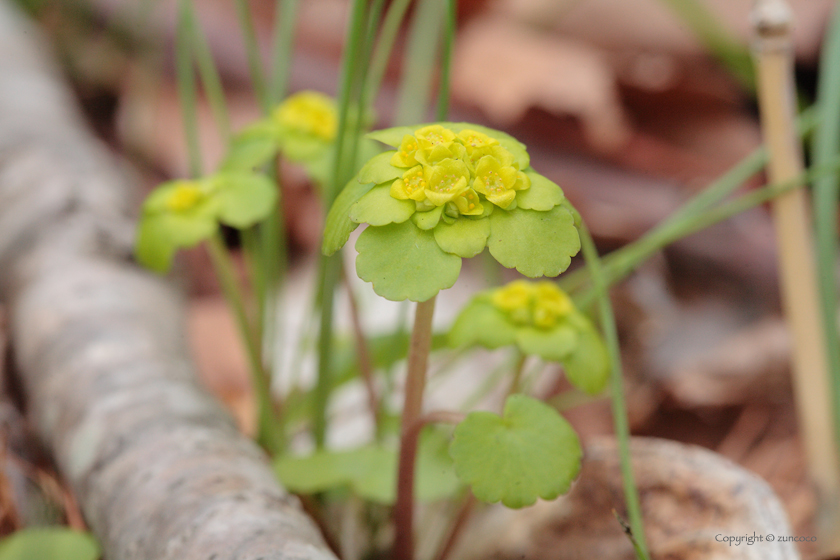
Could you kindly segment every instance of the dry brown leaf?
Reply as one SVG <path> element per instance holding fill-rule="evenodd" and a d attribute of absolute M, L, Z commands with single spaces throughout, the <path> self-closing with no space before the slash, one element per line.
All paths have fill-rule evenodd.
<path fill-rule="evenodd" d="M 580 42 L 537 33 L 527 27 L 498 16 L 488 16 L 475 19 L 460 33 L 454 61 L 453 92 L 456 96 L 481 108 L 494 123 L 509 124 L 519 121 L 529 108 L 537 107 L 559 115 L 570 115 L 580 119 L 589 141 L 600 150 L 615 150 L 625 143 L 629 135 L 628 127 L 618 95 L 613 71 L 597 51 Z"/>

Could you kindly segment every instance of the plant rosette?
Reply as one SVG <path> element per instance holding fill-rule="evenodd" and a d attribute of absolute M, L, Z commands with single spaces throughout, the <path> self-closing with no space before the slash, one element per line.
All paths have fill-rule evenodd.
<path fill-rule="evenodd" d="M 221 224 L 240 229 L 249 227 L 265 219 L 276 207 L 277 191 L 273 182 L 262 174 L 243 172 L 227 172 L 196 180 L 174 180 L 162 184 L 150 194 L 143 205 L 134 253 L 141 264 L 159 273 L 166 273 L 171 266 L 173 256 L 178 249 L 194 246 L 216 234 Z"/>
<path fill-rule="evenodd" d="M 502 287 L 480 292 L 467 304 L 456 319 L 449 333 L 450 344 L 457 346 L 479 345 L 491 349 L 514 345 L 524 354 L 538 356 L 548 361 L 561 362 L 569 380 L 573 385 L 589 394 L 599 394 L 606 386 L 609 374 L 609 360 L 605 345 L 591 321 L 576 308 L 567 294 L 550 281 L 531 282 L 524 280 L 516 280 Z"/>
<path fill-rule="evenodd" d="M 315 91 L 302 91 L 288 97 L 265 118 L 247 127 L 234 138 L 227 156 L 221 166 L 221 170 L 253 170 L 262 168 L 281 153 L 291 162 L 302 164 L 310 176 L 323 183 L 332 160 L 338 125 L 338 113 L 335 102 L 331 97 Z"/>
<path fill-rule="evenodd" d="M 374 156 L 338 196 L 327 218 L 322 252 L 331 256 L 347 242 L 352 231 L 362 223 L 369 225 L 356 241 L 358 277 L 373 284 L 375 293 L 394 301 L 426 301 L 456 282 L 463 258 L 471 258 L 487 248 L 498 262 L 529 277 L 556 276 L 565 270 L 581 246 L 574 211 L 559 186 L 532 170 L 525 146 L 505 133 L 469 123 L 438 123 L 417 127 L 397 127 L 370 133 L 367 137 L 397 148 Z"/>

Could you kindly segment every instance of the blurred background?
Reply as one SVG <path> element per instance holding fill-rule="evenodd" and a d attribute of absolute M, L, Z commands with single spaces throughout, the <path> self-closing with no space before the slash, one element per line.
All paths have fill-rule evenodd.
<path fill-rule="evenodd" d="M 761 144 L 750 56 L 749 0 L 461 0 L 453 69 L 451 121 L 473 121 L 506 131 L 527 143 L 534 168 L 562 186 L 568 198 L 585 217 L 603 253 L 636 239 Z M 789 380 L 789 337 L 780 315 L 774 234 L 767 208 L 757 208 L 678 242 L 653 257 L 613 292 L 628 380 L 628 403 L 633 432 L 698 444 L 720 453 L 765 478 L 784 502 L 796 535 L 814 534 L 809 524 L 816 501 L 808 486 Z M 42 28 L 93 129 L 119 156 L 146 192 L 164 180 L 188 175 L 188 160 L 177 96 L 173 54 L 176 23 L 175 0 L 16 0 Z M 203 250 L 192 250 L 182 260 L 179 274 L 190 297 L 189 325 L 193 349 L 203 377 L 240 418 L 246 431 L 252 408 L 245 359 Z M 335 93 L 347 14 L 347 0 L 307 0 L 300 5 L 290 89 Z M 198 15 L 223 78 L 234 129 L 259 117 L 233 2 L 226 0 L 195 0 Z M 287 168 L 283 180 L 292 266 L 306 267 L 319 248 L 323 209 L 300 169 Z M 813 101 L 824 28 L 836 3 L 832 0 L 789 0 L 794 12 L 798 91 L 802 107 Z M 583 438 L 613 430 L 607 400 L 575 408 L 566 414 Z M 406 49 L 407 31 L 400 34 L 377 106 L 378 126 L 388 126 L 401 74 L 399 51 Z M 199 110 L 202 148 L 207 168 L 212 168 L 224 151 L 208 105 Z M 252 0 L 255 32 L 267 58 L 273 23 L 274 0 Z M 755 176 L 745 188 L 762 184 L 763 177 Z"/>

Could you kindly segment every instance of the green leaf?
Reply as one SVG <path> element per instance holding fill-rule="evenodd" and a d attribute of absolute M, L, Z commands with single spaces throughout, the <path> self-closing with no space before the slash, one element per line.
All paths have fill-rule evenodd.
<path fill-rule="evenodd" d="M 225 173 L 216 176 L 218 190 L 214 195 L 219 201 L 219 217 L 220 221 L 230 226 L 241 229 L 249 227 L 267 218 L 277 207 L 277 188 L 272 180 L 265 175 L 254 173 Z"/>
<path fill-rule="evenodd" d="M 373 226 L 381 226 L 393 223 L 402 223 L 409 219 L 415 211 L 416 205 L 413 200 L 400 200 L 390 196 L 390 182 L 383 185 L 377 185 L 359 199 L 350 209 L 349 218 L 355 223 L 367 223 Z"/>
<path fill-rule="evenodd" d="M 172 260 L 177 249 L 185 247 L 191 247 L 208 238 L 215 232 L 218 227 L 216 220 L 211 216 L 200 214 L 189 214 L 164 213 L 143 216 L 140 222 L 135 247 L 135 254 L 139 263 L 156 272 L 161 273 L 167 272 L 171 266 Z"/>
<path fill-rule="evenodd" d="M 275 471 L 282 482 L 289 490 L 297 493 L 310 494 L 348 487 L 357 495 L 372 502 L 390 505 L 396 501 L 397 450 L 374 445 L 369 445 L 348 451 L 317 451 L 312 455 L 304 457 L 282 456 L 274 462 Z M 458 490 L 460 483 L 454 472 L 452 461 L 446 452 L 445 442 L 437 431 L 425 430 L 419 441 L 416 469 L 416 497 L 422 501 L 433 501 L 448 498 Z"/>
<path fill-rule="evenodd" d="M 441 223 L 434 230 L 435 240 L 443 251 L 457 255 L 464 258 L 470 258 L 482 252 L 485 248 L 490 231 L 490 224 L 489 219 L 471 219 L 461 217 L 451 224 Z"/>
<path fill-rule="evenodd" d="M 406 170 L 391 165 L 390 161 L 395 151 L 388 151 L 377 155 L 372 158 L 363 166 L 358 175 L 360 182 L 378 184 L 390 181 L 402 176 Z"/>
<path fill-rule="evenodd" d="M 578 438 L 571 426 L 551 407 L 533 398 L 518 394 L 509 397 L 505 403 L 503 418 L 489 412 L 472 412 L 456 428 L 450 450 L 458 477 L 472 486 L 473 495 L 489 504 L 500 501 L 507 507 L 518 508 L 531 505 L 539 498 L 550 500 L 567 491 L 579 471 L 582 452 Z"/>
<path fill-rule="evenodd" d="M 234 138 L 226 156 L 219 169 L 224 172 L 237 171 L 252 171 L 263 166 L 276 157 L 279 149 L 276 128 L 270 123 L 261 122 L 244 130 Z"/>
<path fill-rule="evenodd" d="M 547 212 L 519 209 L 508 211 L 496 211 L 489 217 L 491 230 L 488 242 L 489 250 L 499 263 L 508 268 L 515 268 L 524 275 L 533 278 L 544 276 L 557 276 L 569 266 L 571 259 L 580 249 L 580 239 L 571 214 L 561 206 L 556 206 Z"/>
<path fill-rule="evenodd" d="M 610 364 L 606 347 L 598 332 L 591 326 L 579 330 L 578 343 L 573 352 L 561 360 L 569 380 L 576 387 L 590 394 L 599 394 L 606 386 L 608 381 Z"/>
<path fill-rule="evenodd" d="M 285 131 L 281 136 L 280 148 L 283 156 L 290 161 L 298 163 L 306 163 L 319 158 L 323 156 L 324 152 L 330 149 L 333 143 L 325 141 L 321 138 L 289 131 Z"/>
<path fill-rule="evenodd" d="M 431 210 L 420 212 L 415 212 L 412 216 L 413 221 L 417 227 L 423 230 L 429 230 L 434 228 L 440 221 L 444 206 L 437 206 Z"/>
<path fill-rule="evenodd" d="M 42 528 L 29 528 L 18 531 L 0 541 L 0 560 L 97 560 L 101 553 L 96 540 L 88 533 L 79 532 L 63 527 L 44 527 Z"/>
<path fill-rule="evenodd" d="M 374 291 L 381 296 L 393 301 L 411 300 L 416 302 L 425 301 L 436 295 L 440 290 L 451 287 L 457 280 L 462 262 L 459 257 L 443 252 L 435 242 L 433 234 L 419 229 L 410 221 L 399 224 L 391 224 L 380 227 L 368 227 L 359 237 L 356 244 L 357 251 L 356 268 L 360 278 L 373 284 Z"/>
<path fill-rule="evenodd" d="M 400 146 L 402 140 L 405 135 L 413 135 L 416 130 L 423 127 L 425 125 L 418 125 L 416 126 L 402 126 L 379 130 L 368 133 L 365 137 L 374 140 L 378 141 L 396 148 Z"/>
<path fill-rule="evenodd" d="M 568 211 L 572 215 L 574 224 L 576 228 L 581 228 L 582 218 L 577 209 L 575 209 L 567 198 L 564 198 L 560 205 Z"/>
<path fill-rule="evenodd" d="M 568 356 L 578 343 L 578 333 L 570 327 L 565 325 L 561 325 L 551 329 L 541 329 L 530 327 L 522 327 L 517 331 L 516 340 L 517 344 L 523 353 L 538 356 L 549 361 L 559 361 Z"/>
<path fill-rule="evenodd" d="M 516 338 L 517 328 L 486 297 L 478 296 L 465 306 L 459 314 L 451 328 L 449 335 L 450 344 L 455 347 L 460 347 L 476 344 L 492 349 L 514 344 Z"/>
<path fill-rule="evenodd" d="M 545 177 L 533 171 L 533 169 L 526 169 L 525 174 L 530 178 L 531 186 L 527 189 L 517 192 L 516 199 L 518 207 L 522 209 L 528 209 L 540 211 L 546 211 L 561 203 L 565 198 L 562 189 L 557 185 Z"/>
<path fill-rule="evenodd" d="M 325 221 L 324 238 L 322 246 L 322 253 L 327 256 L 334 254 L 347 242 L 351 233 L 357 228 L 358 224 L 352 221 L 349 216 L 351 207 L 373 188 L 373 184 L 360 184 L 354 176 L 338 195 L 331 208 Z"/>

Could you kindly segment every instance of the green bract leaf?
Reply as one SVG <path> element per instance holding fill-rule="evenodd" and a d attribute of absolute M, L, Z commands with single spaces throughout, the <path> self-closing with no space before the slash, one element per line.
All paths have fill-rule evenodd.
<path fill-rule="evenodd" d="M 362 498 L 373 502 L 390 505 L 395 502 L 397 459 L 397 451 L 376 445 L 370 445 L 348 451 L 318 451 L 307 457 L 284 456 L 274 461 L 275 471 L 282 482 L 291 491 L 306 494 L 310 494 L 347 487 Z M 422 501 L 433 501 L 448 498 L 461 487 L 441 436 L 436 432 L 424 431 L 419 443 L 416 470 L 416 497 Z"/>
<path fill-rule="evenodd" d="M 444 206 L 438 206 L 430 210 L 422 212 L 416 212 L 412 215 L 412 219 L 415 224 L 418 227 L 423 230 L 429 230 L 435 228 L 440 221 Z"/>
<path fill-rule="evenodd" d="M 29 528 L 21 530 L 0 541 L 0 560 L 97 560 L 101 553 L 96 540 L 89 534 L 76 531 L 62 527 L 44 527 L 42 528 Z"/>
<path fill-rule="evenodd" d="M 236 136 L 232 142 L 228 153 L 220 167 L 220 171 L 226 172 L 233 171 L 252 171 L 263 166 L 276 157 L 279 149 L 276 127 L 272 123 L 266 122 L 261 122 L 246 129 Z"/>
<path fill-rule="evenodd" d="M 577 345 L 573 352 L 561 360 L 569 380 L 573 385 L 590 394 L 600 393 L 605 387 L 608 381 L 610 364 L 606 348 L 601 338 L 592 326 L 580 330 Z"/>
<path fill-rule="evenodd" d="M 510 211 L 496 211 L 489 217 L 491 232 L 487 244 L 491 253 L 499 263 L 508 268 L 515 268 L 524 275 L 533 278 L 541 276 L 557 276 L 569 266 L 571 259 L 580 249 L 580 241 L 578 233 L 574 226 L 571 214 L 561 206 L 557 206 L 546 212 L 518 209 Z"/>
<path fill-rule="evenodd" d="M 423 127 L 425 125 L 418 125 L 416 126 L 402 126 L 379 130 L 368 133 L 365 137 L 371 139 L 375 140 L 394 147 L 399 147 L 402 140 L 405 135 L 413 135 L 416 130 Z"/>
<path fill-rule="evenodd" d="M 390 164 L 390 161 L 395 151 L 389 151 L 377 155 L 372 158 L 363 166 L 358 175 L 359 182 L 364 183 L 371 183 L 378 184 L 390 181 L 402 176 L 405 171 Z"/>
<path fill-rule="evenodd" d="M 373 226 L 381 226 L 392 223 L 402 223 L 409 219 L 415 211 L 415 202 L 411 200 L 400 200 L 390 196 L 390 182 L 375 187 L 362 197 L 350 208 L 349 213 L 350 220 L 357 223 L 367 223 Z"/>
<path fill-rule="evenodd" d="M 326 218 L 322 251 L 327 256 L 331 255 L 344 246 L 352 232 L 357 228 L 358 224 L 352 221 L 349 216 L 351 207 L 363 196 L 373 188 L 374 184 L 360 184 L 354 177 L 339 194 L 333 204 Z"/>
<path fill-rule="evenodd" d="M 490 223 L 488 218 L 472 219 L 462 217 L 451 224 L 441 223 L 434 230 L 435 240 L 443 251 L 457 255 L 464 258 L 470 258 L 482 252 L 486 245 L 490 230 Z"/>
<path fill-rule="evenodd" d="M 530 187 L 517 193 L 516 199 L 519 208 L 541 211 L 546 211 L 563 202 L 565 198 L 562 189 L 557 185 L 543 176 L 533 171 L 533 169 L 528 169 L 524 172 L 529 178 L 531 183 Z"/>
<path fill-rule="evenodd" d="M 506 401 L 503 417 L 489 412 L 472 412 L 456 428 L 450 450 L 458 477 L 472 486 L 472 491 L 477 498 L 490 503 L 501 501 L 506 507 L 517 508 L 531 505 L 539 498 L 550 500 L 567 491 L 579 471 L 582 453 L 578 438 L 571 426 L 551 407 L 535 399 L 522 395 L 512 395 Z"/>
<path fill-rule="evenodd" d="M 418 302 L 428 300 L 441 290 L 451 287 L 457 280 L 462 262 L 459 257 L 443 252 L 436 243 L 431 232 L 420 230 L 410 220 L 400 224 L 391 224 L 379 227 L 368 227 L 359 237 L 356 244 L 358 255 L 356 261 L 357 274 L 362 279 L 373 284 L 374 291 L 381 296 L 393 301 L 401 301 L 407 299 Z"/>
<path fill-rule="evenodd" d="M 582 218 L 578 211 L 572 205 L 568 199 L 564 197 L 560 205 L 568 211 L 572 215 L 575 227 L 580 229 L 582 222 Z"/>
<path fill-rule="evenodd" d="M 492 349 L 513 344 L 516 339 L 517 330 L 504 315 L 501 311 L 495 308 L 486 297 L 477 297 L 464 307 L 451 328 L 449 335 L 449 343 L 455 347 L 467 346 L 477 344 Z"/>
<path fill-rule="evenodd" d="M 540 329 L 532 327 L 523 327 L 517 330 L 516 341 L 522 353 L 536 355 L 548 361 L 559 361 L 567 356 L 577 346 L 579 336 L 575 330 L 567 326 L 560 326 L 550 329 Z"/>
<path fill-rule="evenodd" d="M 193 246 L 212 235 L 219 228 L 213 215 L 193 214 L 184 215 L 171 213 L 164 213 L 141 217 L 135 247 L 135 252 L 138 262 L 155 272 L 164 273 L 169 270 L 175 251 L 180 248 Z"/>
<path fill-rule="evenodd" d="M 218 190 L 215 195 L 219 202 L 219 218 L 221 222 L 239 229 L 249 227 L 265 219 L 276 209 L 277 199 L 277 188 L 269 178 L 261 174 L 251 173 L 224 173 L 216 176 Z"/>

